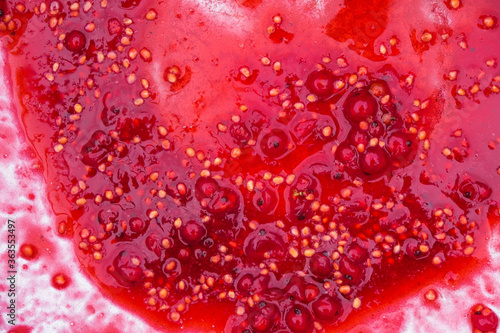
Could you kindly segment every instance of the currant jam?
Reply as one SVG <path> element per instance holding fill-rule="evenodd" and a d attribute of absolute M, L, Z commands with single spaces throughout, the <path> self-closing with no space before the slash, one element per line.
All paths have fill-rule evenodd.
<path fill-rule="evenodd" d="M 290 6 L 287 1 L 220 1 L 221 10 L 242 15 L 215 15 L 215 9 L 199 3 L 139 1 L 31 2 L 7 0 L 1 3 L 0 30 L 12 81 L 13 101 L 29 141 L 41 159 L 50 203 L 57 214 L 54 231 L 73 242 L 76 256 L 95 286 L 107 297 L 162 331 L 191 330 L 237 332 L 346 332 L 387 306 L 455 273 L 459 281 L 485 266 L 490 231 L 499 221 L 500 164 L 497 159 L 500 136 L 498 45 L 498 6 L 487 0 L 472 2 L 457 0 L 415 2 L 348 0 L 338 2 L 342 6 Z M 469 313 L 472 331 L 495 332 L 499 318 L 488 304 L 476 304 Z M 62 292 L 75 281 L 65 271 L 52 276 L 52 286 Z M 21 248 L 23 260 L 37 260 L 40 250 L 28 240 Z M 425 293 L 427 301 L 437 304 L 438 292 Z"/>

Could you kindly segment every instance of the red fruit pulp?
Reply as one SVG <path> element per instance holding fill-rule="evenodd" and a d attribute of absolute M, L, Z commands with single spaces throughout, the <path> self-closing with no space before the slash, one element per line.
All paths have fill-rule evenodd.
<path fill-rule="evenodd" d="M 290 330 L 296 332 L 347 330 L 360 322 L 373 310 L 421 287 L 452 272 L 463 274 L 484 258 L 491 223 L 499 222 L 499 178 L 497 146 L 500 142 L 498 105 L 500 80 L 496 62 L 500 49 L 496 21 L 499 14 L 494 1 L 458 2 L 340 1 L 302 11 L 288 6 L 288 2 L 222 1 L 228 13 L 244 12 L 245 25 L 229 14 L 223 23 L 199 3 L 156 3 L 139 1 L 39 5 L 9 1 L 3 3 L 2 40 L 8 53 L 16 104 L 27 135 L 42 160 L 60 235 L 72 238 L 78 258 L 103 293 L 166 332 L 182 328 L 236 332 Z M 59 274 L 53 281 L 56 288 L 65 288 L 68 278 Z M 483 24 L 471 23 L 468 17 L 477 17 Z"/>

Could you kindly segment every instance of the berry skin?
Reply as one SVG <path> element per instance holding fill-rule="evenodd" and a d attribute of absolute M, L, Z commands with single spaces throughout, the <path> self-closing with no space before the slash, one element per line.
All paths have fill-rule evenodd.
<path fill-rule="evenodd" d="M 294 304 L 288 311 L 285 316 L 285 321 L 288 327 L 292 332 L 297 333 L 307 332 L 311 330 L 311 326 L 313 321 L 313 318 L 309 310 L 304 306 L 300 304 Z"/>
<path fill-rule="evenodd" d="M 179 231 L 179 237 L 184 244 L 189 245 L 193 245 L 198 243 L 203 240 L 207 233 L 206 227 L 202 224 L 193 220 L 191 220 L 186 223 L 182 225 Z"/>
<path fill-rule="evenodd" d="M 337 320 L 341 316 L 343 312 L 342 304 L 340 300 L 334 297 L 327 295 L 322 295 L 319 299 L 312 303 L 312 308 L 315 315 L 318 319 L 328 322 L 332 322 Z"/>
<path fill-rule="evenodd" d="M 373 116 L 377 112 L 378 108 L 378 104 L 376 100 L 370 93 L 365 90 L 359 90 L 352 93 L 348 96 L 344 105 L 344 114 L 346 118 L 356 123 L 367 120 Z"/>
<path fill-rule="evenodd" d="M 85 48 L 86 44 L 86 39 L 85 35 L 81 32 L 76 30 L 73 30 L 66 35 L 64 42 L 65 47 L 70 51 L 73 52 L 80 52 Z"/>
<path fill-rule="evenodd" d="M 391 135 L 388 139 L 387 144 L 387 148 L 392 158 L 396 159 L 402 157 L 404 157 L 408 155 L 411 149 L 413 143 L 409 136 L 402 132 L 396 132 Z"/>
<path fill-rule="evenodd" d="M 334 85 L 335 77 L 330 70 L 321 70 L 310 73 L 306 81 L 306 86 L 312 94 L 314 94 L 321 98 L 326 99 L 333 95 L 334 91 Z"/>
<path fill-rule="evenodd" d="M 277 318 L 279 315 L 279 309 L 277 305 L 264 301 L 260 301 L 252 310 L 249 315 L 249 322 L 251 327 L 257 332 L 270 332 L 275 323 Z"/>
<path fill-rule="evenodd" d="M 481 304 L 476 304 L 478 305 L 473 306 L 471 310 L 471 319 L 473 327 L 474 328 L 482 332 L 495 332 L 498 327 L 499 321 L 498 316 L 489 308 Z"/>
<path fill-rule="evenodd" d="M 363 172 L 369 175 L 377 174 L 385 171 L 388 165 L 388 160 L 387 155 L 382 148 L 378 147 L 368 147 L 365 152 L 365 153 L 361 155 L 359 159 L 360 161 L 360 167 Z"/>
<path fill-rule="evenodd" d="M 279 159 L 289 151 L 289 139 L 287 135 L 283 130 L 279 129 L 274 129 L 269 132 L 265 134 L 262 138 L 260 142 L 260 147 L 263 153 L 268 157 L 274 159 Z"/>
<path fill-rule="evenodd" d="M 329 257 L 322 254 L 316 253 L 311 257 L 310 262 L 310 269 L 313 274 L 319 277 L 325 278 L 332 274 L 333 270 L 331 260 Z"/>

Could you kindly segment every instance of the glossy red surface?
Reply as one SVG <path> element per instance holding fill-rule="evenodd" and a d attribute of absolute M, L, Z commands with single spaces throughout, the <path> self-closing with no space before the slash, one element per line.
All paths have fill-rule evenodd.
<path fill-rule="evenodd" d="M 60 235 L 72 238 L 78 258 L 103 293 L 163 331 L 183 328 L 239 332 L 347 330 L 383 307 L 452 272 L 461 276 L 482 266 L 491 224 L 498 223 L 500 172 L 496 147 L 500 142 L 499 115 L 495 110 L 499 97 L 497 6 L 494 1 L 409 3 L 390 0 L 330 2 L 318 13 L 291 10 L 277 2 L 239 1 L 227 3 L 247 8 L 249 25 L 207 17 L 190 2 L 154 4 L 144 0 L 71 5 L 55 1 L 44 7 L 7 1 L 0 29 L 5 31 L 2 40 L 8 52 L 16 102 L 27 136 L 41 159 Z M 58 274 L 52 279 L 54 288 L 65 288 L 72 279 Z M 471 317 L 472 325 L 490 330 L 492 319 Z"/>

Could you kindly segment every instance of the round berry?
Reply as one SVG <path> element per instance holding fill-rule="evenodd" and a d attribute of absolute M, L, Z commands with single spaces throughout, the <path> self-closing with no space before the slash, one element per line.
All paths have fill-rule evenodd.
<path fill-rule="evenodd" d="M 319 97 L 323 98 L 327 98 L 331 96 L 334 92 L 334 84 L 335 78 L 333 74 L 330 70 L 325 69 L 313 72 L 308 76 L 305 84 L 309 91 Z"/>
<path fill-rule="evenodd" d="M 388 85 L 386 81 L 381 80 L 377 80 L 373 82 L 372 82 L 369 87 L 370 92 L 375 96 L 380 98 L 385 96 L 389 94 L 390 90 Z"/>
<path fill-rule="evenodd" d="M 208 202 L 207 209 L 210 212 L 214 214 L 225 214 L 234 212 L 238 207 L 239 199 L 236 193 L 232 190 L 228 188 L 219 188 L 212 196 Z"/>
<path fill-rule="evenodd" d="M 342 304 L 340 300 L 334 297 L 327 295 L 322 295 L 319 299 L 312 304 L 312 308 L 314 313 L 318 319 L 325 321 L 332 322 L 338 319 L 342 315 L 343 309 Z"/>
<path fill-rule="evenodd" d="M 278 198 L 277 194 L 273 191 L 269 189 L 267 189 L 260 191 L 256 191 L 252 199 L 253 205 L 256 210 L 261 213 L 267 215 L 273 213 L 277 206 L 278 202 Z"/>
<path fill-rule="evenodd" d="M 426 258 L 429 254 L 430 251 L 422 251 L 421 244 L 415 239 L 411 238 L 406 240 L 405 241 L 404 245 L 405 253 L 408 255 L 412 258 L 417 260 Z"/>
<path fill-rule="evenodd" d="M 497 315 L 490 309 L 481 304 L 479 304 L 472 307 L 471 314 L 471 320 L 474 327 L 478 330 L 484 332 L 495 332 L 498 326 L 499 320 Z"/>
<path fill-rule="evenodd" d="M 275 260 L 282 258 L 285 256 L 287 236 L 285 232 L 272 224 L 267 224 L 262 226 L 248 235 L 245 240 L 243 249 L 246 256 L 249 260 L 260 263 L 264 259 L 269 256 Z"/>
<path fill-rule="evenodd" d="M 311 258 L 309 263 L 310 267 L 311 273 L 319 277 L 325 278 L 332 274 L 333 270 L 331 261 L 329 257 L 319 253 L 315 253 Z"/>
<path fill-rule="evenodd" d="M 128 251 L 124 250 L 119 253 L 115 258 L 113 262 L 113 269 L 112 274 L 117 280 L 121 284 L 126 286 L 134 283 L 140 280 L 143 275 L 143 271 L 139 266 L 141 262 L 140 257 Z"/>
<path fill-rule="evenodd" d="M 357 146 L 360 144 L 367 146 L 369 141 L 369 138 L 366 132 L 359 130 L 354 130 L 350 132 L 349 136 L 351 143 L 353 146 Z"/>
<path fill-rule="evenodd" d="M 74 30 L 68 33 L 67 32 L 64 42 L 65 47 L 70 51 L 73 52 L 79 52 L 83 50 L 86 44 L 86 39 L 85 35 L 81 32 L 76 30 Z"/>
<path fill-rule="evenodd" d="M 305 286 L 304 292 L 305 300 L 309 302 L 310 302 L 316 298 L 319 294 L 320 291 L 318 287 L 314 284 L 309 284 Z"/>
<path fill-rule="evenodd" d="M 309 310 L 304 306 L 300 304 L 294 304 L 288 311 L 285 316 L 285 321 L 289 329 L 293 332 L 303 332 L 311 328 L 313 323 L 313 318 Z"/>
<path fill-rule="evenodd" d="M 363 262 L 366 259 L 368 252 L 366 249 L 355 243 L 352 243 L 348 248 L 346 253 L 349 258 L 353 261 L 359 263 Z"/>
<path fill-rule="evenodd" d="M 193 220 L 190 220 L 181 226 L 179 230 L 179 236 L 181 241 L 187 245 L 193 245 L 198 243 L 206 236 L 207 232 L 206 228 L 203 224 Z"/>
<path fill-rule="evenodd" d="M 368 130 L 370 135 L 373 137 L 378 138 L 384 135 L 385 131 L 385 129 L 384 125 L 380 122 L 376 120 L 375 120 L 370 123 L 369 128 Z"/>
<path fill-rule="evenodd" d="M 364 276 L 363 270 L 360 266 L 349 259 L 347 257 L 343 256 L 340 261 L 339 266 L 339 271 L 342 273 L 345 283 L 350 284 L 356 284 L 360 282 Z"/>
<path fill-rule="evenodd" d="M 365 153 L 360 156 L 360 164 L 361 170 L 365 173 L 369 175 L 377 174 L 384 171 L 387 167 L 388 161 L 386 154 L 382 148 L 376 146 L 374 147 L 368 147 L 365 152 Z"/>
<path fill-rule="evenodd" d="M 288 144 L 289 146 L 289 140 L 287 134 L 283 130 L 279 129 L 274 129 L 269 132 L 265 134 L 262 138 L 260 142 L 260 147 L 263 153 L 268 157 L 275 159 L 282 157 L 289 149 Z"/>
<path fill-rule="evenodd" d="M 250 325 L 255 331 L 260 332 L 269 332 L 274 325 L 276 320 L 279 315 L 279 309 L 277 305 L 264 301 L 260 301 L 257 305 L 253 307 L 251 312 L 249 314 L 248 318 Z"/>
<path fill-rule="evenodd" d="M 129 222 L 130 230 L 136 233 L 138 233 L 142 232 L 145 228 L 146 224 L 145 223 L 142 219 L 138 217 L 133 217 L 135 218 L 131 218 Z"/>
<path fill-rule="evenodd" d="M 388 138 L 387 143 L 387 148 L 393 158 L 403 157 L 407 155 L 411 151 L 412 142 L 407 134 L 400 132 L 395 132 Z"/>
<path fill-rule="evenodd" d="M 342 142 L 338 147 L 336 151 L 336 155 L 337 159 L 344 163 L 350 164 L 350 162 L 354 161 L 357 155 L 357 152 L 355 148 L 346 142 Z"/>
<path fill-rule="evenodd" d="M 214 179 L 210 178 L 199 178 L 196 183 L 195 186 L 195 195 L 198 199 L 199 200 L 212 197 L 218 190 L 220 188 L 218 184 Z"/>
<path fill-rule="evenodd" d="M 478 181 L 474 182 L 470 180 L 465 180 L 467 181 L 462 182 L 459 187 L 459 191 L 463 200 L 464 201 L 469 203 L 478 202 L 484 201 L 490 197 L 492 191 L 490 187 L 483 183 Z"/>
<path fill-rule="evenodd" d="M 237 291 L 243 295 L 250 296 L 254 281 L 254 278 L 252 274 L 247 273 L 239 276 L 237 281 L 236 282 L 236 287 Z"/>
<path fill-rule="evenodd" d="M 358 123 L 371 117 L 375 114 L 378 109 L 378 104 L 375 98 L 371 94 L 364 90 L 357 90 L 348 96 L 344 105 L 344 113 L 347 119 Z"/>

